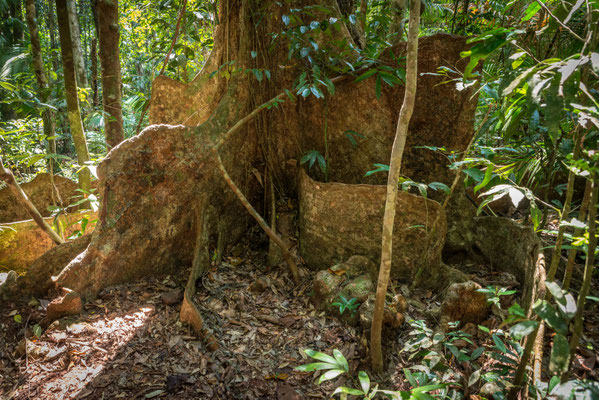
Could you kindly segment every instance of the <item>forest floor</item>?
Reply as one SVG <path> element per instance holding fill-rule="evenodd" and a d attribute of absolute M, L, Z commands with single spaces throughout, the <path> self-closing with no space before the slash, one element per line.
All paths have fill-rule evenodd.
<path fill-rule="evenodd" d="M 76 318 L 64 318 L 54 323 L 40 337 L 35 337 L 31 328 L 44 317 L 45 300 L 27 299 L 0 307 L 0 385 L 0 399 L 56 399 L 69 398 L 86 399 L 205 398 L 228 399 L 327 399 L 336 386 L 352 383 L 343 378 L 317 386 L 314 382 L 315 374 L 295 372 L 293 367 L 310 362 L 301 350 L 308 348 L 330 354 L 337 348 L 347 358 L 352 376 L 357 376 L 357 370 L 369 370 L 363 338 L 359 328 L 345 325 L 315 309 L 310 301 L 313 273 L 302 267 L 303 283 L 294 288 L 285 269 L 266 267 L 264 240 L 255 241 L 255 236 L 243 240 L 241 257 L 226 257 L 218 268 L 214 268 L 199 281 L 197 297 L 206 325 L 211 328 L 220 345 L 218 351 L 210 352 L 188 326 L 179 321 L 180 301 L 171 301 L 183 290 L 184 278 L 170 276 L 106 288 L 95 300 L 84 305 L 84 312 Z M 385 353 L 388 364 L 387 374 L 373 377 L 385 389 L 407 389 L 402 369 L 410 364 L 401 351 L 410 333 L 409 326 L 405 325 L 386 337 Z M 434 326 L 440 304 L 438 295 L 423 291 L 409 293 L 407 319 L 429 319 L 429 326 Z M 589 350 L 577 366 L 578 374 L 595 379 L 599 378 L 595 363 L 599 361 L 596 350 Z M 585 328 L 590 329 L 595 339 L 599 338 L 599 317 L 595 314 L 588 317 Z M 492 281 L 497 276 L 481 273 L 477 266 L 470 266 L 481 283 Z M 488 337 L 477 344 L 492 347 Z"/>

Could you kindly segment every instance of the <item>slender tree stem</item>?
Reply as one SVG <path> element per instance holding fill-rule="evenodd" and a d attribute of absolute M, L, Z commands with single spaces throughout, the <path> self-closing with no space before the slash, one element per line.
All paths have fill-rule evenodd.
<path fill-rule="evenodd" d="M 392 253 L 392 240 L 396 206 L 396 199 L 401 168 L 402 158 L 408 133 L 409 124 L 414 108 L 417 84 L 418 39 L 420 15 L 420 6 L 421 0 L 411 0 L 410 9 L 410 16 L 407 52 L 406 86 L 404 96 L 404 100 L 401 108 L 391 155 L 382 233 L 381 258 L 374 310 L 371 328 L 371 358 L 373 371 L 380 373 L 383 369 L 383 360 L 381 338 L 382 324 L 386 294 L 391 269 Z"/>

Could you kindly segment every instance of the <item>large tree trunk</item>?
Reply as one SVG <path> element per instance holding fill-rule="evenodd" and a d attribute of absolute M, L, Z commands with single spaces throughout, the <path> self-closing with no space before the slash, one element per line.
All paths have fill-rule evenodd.
<path fill-rule="evenodd" d="M 308 150 L 319 150 L 324 154 L 324 129 L 328 130 L 330 180 L 346 183 L 384 183 L 385 176 L 362 177 L 376 163 L 388 163 L 394 130 L 403 94 L 403 87 L 383 87 L 381 99 L 377 99 L 374 78 L 355 83 L 352 77 L 336 83 L 335 95 L 327 98 L 326 106 L 322 100 L 310 99 L 291 102 L 250 114 L 257 107 L 286 89 L 292 89 L 299 65 L 287 59 L 288 48 L 280 43 L 272 47 L 270 33 L 285 30 L 281 16 L 290 11 L 274 3 L 222 1 L 213 51 L 203 71 L 188 85 L 161 76 L 154 81 L 150 111 L 151 126 L 113 149 L 99 167 L 102 202 L 96 228 L 89 247 L 63 270 L 57 280 L 58 284 L 91 295 L 112 284 L 153 275 L 180 271 L 195 262 L 198 274 L 209 265 L 211 251 L 237 241 L 250 222 L 249 216 L 219 174 L 213 151 L 216 142 L 223 141 L 231 128 L 247 115 L 246 123 L 217 150 L 229 174 L 256 210 L 262 211 L 263 190 L 255 172 L 268 170 L 281 190 L 293 196 L 296 192 L 294 161 Z M 465 149 L 471 138 L 475 101 L 470 90 L 458 91 L 452 86 L 439 84 L 441 78 L 427 75 L 419 80 L 415 111 L 411 121 L 402 171 L 417 181 L 450 183 L 453 177 L 444 158 L 428 150 L 416 149 L 417 145 L 442 146 L 458 151 Z M 420 41 L 419 72 L 434 72 L 442 65 L 465 65 L 458 54 L 466 47 L 465 38 L 446 35 L 437 35 Z M 345 134 L 348 129 L 363 133 L 366 137 L 355 150 Z M 269 69 L 272 79 L 259 82 L 252 73 L 244 73 L 249 68 Z M 395 55 L 405 55 L 405 45 L 398 45 L 382 57 L 386 63 L 395 63 Z M 235 68 L 226 66 L 212 79 L 210 74 L 233 59 Z M 338 11 L 337 4 L 330 1 L 325 4 Z M 299 9 L 310 1 L 304 1 L 292 6 Z"/>
<path fill-rule="evenodd" d="M 104 124 L 106 142 L 111 149 L 124 140 L 121 94 L 121 72 L 119 51 L 118 0 L 98 0 L 95 7 L 98 19 L 97 30 L 99 42 L 99 51 L 102 70 L 102 90 L 103 108 L 105 113 Z"/>
<path fill-rule="evenodd" d="M 70 0 L 56 0 L 57 13 L 61 47 L 61 51 L 63 64 L 67 109 L 70 128 L 76 150 L 78 162 L 82 168 L 78 174 L 80 188 L 85 191 L 89 191 L 91 184 L 91 178 L 89 169 L 85 165 L 89 160 L 89 154 L 79 107 L 77 86 L 75 74 L 68 10 L 66 3 Z"/>

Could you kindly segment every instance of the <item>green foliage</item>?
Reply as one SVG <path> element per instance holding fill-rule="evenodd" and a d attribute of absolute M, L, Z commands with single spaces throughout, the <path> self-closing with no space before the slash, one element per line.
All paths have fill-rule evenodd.
<path fill-rule="evenodd" d="M 339 313 L 342 315 L 346 310 L 350 311 L 352 316 L 356 313 L 360 305 L 361 304 L 357 302 L 357 298 L 348 299 L 341 294 L 338 295 L 340 300 L 331 304 L 332 306 L 339 307 Z"/>
<path fill-rule="evenodd" d="M 378 393 L 383 394 L 385 398 L 408 400 L 426 400 L 435 399 L 428 393 L 446 389 L 447 384 L 442 384 L 421 385 L 408 371 L 410 383 L 415 387 L 409 391 L 394 391 L 378 389 L 378 385 L 372 386 L 370 378 L 365 371 L 359 371 L 357 380 L 353 380 L 359 388 L 355 388 L 343 386 L 337 387 L 330 396 L 340 395 L 340 399 L 347 399 L 348 395 L 360 396 L 364 399 L 374 399 Z M 348 362 L 341 352 L 335 349 L 332 356 L 313 350 L 307 349 L 303 352 L 310 357 L 320 361 L 315 363 L 306 364 L 295 368 L 296 371 L 303 372 L 312 372 L 322 370 L 326 370 L 317 381 L 317 384 L 333 379 L 350 372 Z"/>
<path fill-rule="evenodd" d="M 304 154 L 300 160 L 301 165 L 308 163 L 308 169 L 310 170 L 315 163 L 316 163 L 323 174 L 326 174 L 327 170 L 327 165 L 323 155 L 317 150 L 310 150 Z"/>
<path fill-rule="evenodd" d="M 484 293 L 487 297 L 488 303 L 492 304 L 500 308 L 500 296 L 509 296 L 514 294 L 517 292 L 514 290 L 508 290 L 507 288 L 491 286 L 487 286 L 486 288 L 482 288 L 477 290 L 477 292 Z"/>
<path fill-rule="evenodd" d="M 316 351 L 305 348 L 304 353 L 310 357 L 319 361 L 319 362 L 302 365 L 295 368 L 296 371 L 309 372 L 320 370 L 327 370 L 327 372 L 323 373 L 318 380 L 318 384 L 328 380 L 334 379 L 343 374 L 349 372 L 349 366 L 347 361 L 340 351 L 335 349 L 332 356 Z"/>

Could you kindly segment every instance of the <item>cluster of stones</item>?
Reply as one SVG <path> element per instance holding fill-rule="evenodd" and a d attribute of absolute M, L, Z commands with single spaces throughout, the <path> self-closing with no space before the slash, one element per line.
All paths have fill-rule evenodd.
<path fill-rule="evenodd" d="M 352 325 L 360 325 L 364 331 L 370 329 L 374 308 L 374 303 L 378 270 L 377 266 L 367 258 L 356 254 L 347 260 L 328 269 L 319 271 L 314 278 L 312 301 L 315 307 Z M 404 314 L 407 309 L 407 303 L 403 295 L 396 295 L 391 303 L 385 305 L 384 324 L 397 329 L 406 320 Z M 356 309 L 340 312 L 340 308 L 332 303 L 341 302 L 342 297 L 348 300 L 355 299 Z"/>

